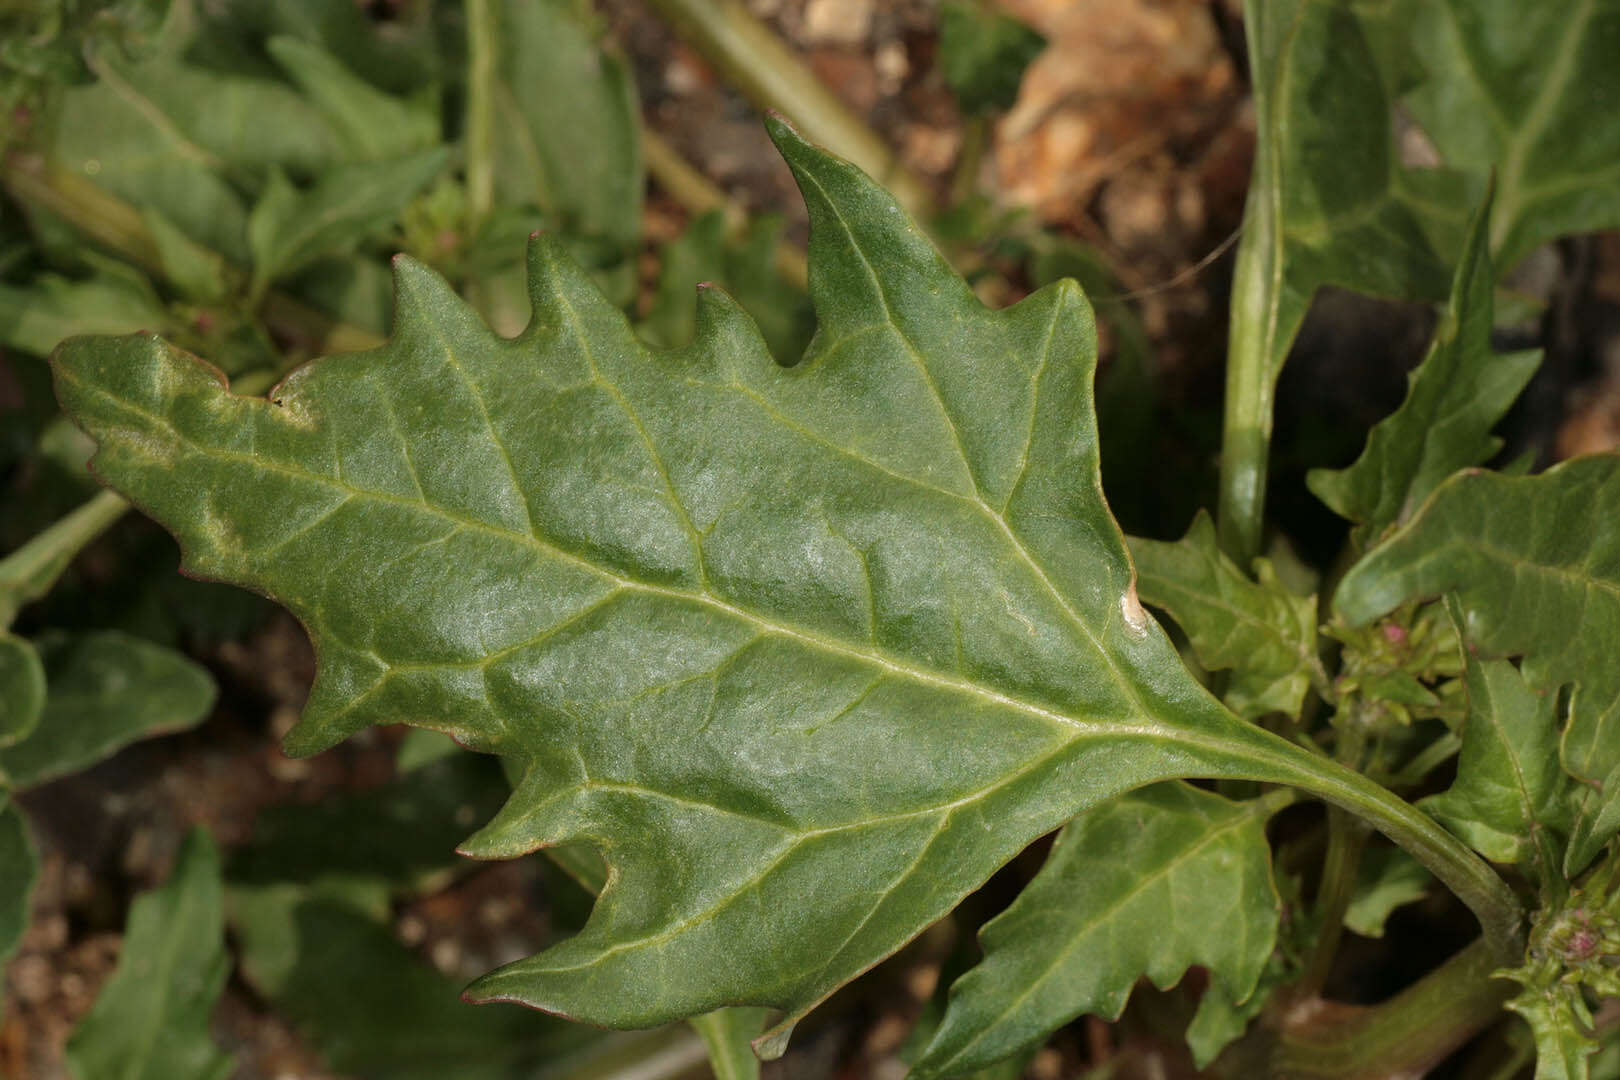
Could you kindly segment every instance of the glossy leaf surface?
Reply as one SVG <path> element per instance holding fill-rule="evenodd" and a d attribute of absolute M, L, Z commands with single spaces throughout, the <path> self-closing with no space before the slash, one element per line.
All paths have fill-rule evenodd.
<path fill-rule="evenodd" d="M 206 670 L 176 652 L 118 631 L 102 631 L 75 637 L 54 635 L 37 642 L 47 674 L 48 696 L 40 721 L 30 738 L 0 752 L 0 769 L 19 787 L 27 787 L 86 768 L 134 740 L 193 726 L 206 716 L 214 701 L 214 683 Z"/>
<path fill-rule="evenodd" d="M 1163 989 L 1177 982 L 1191 964 L 1204 965 L 1232 1000 L 1248 998 L 1272 952 L 1279 916 L 1264 825 L 1273 803 L 1237 804 L 1183 783 L 1159 784 L 1088 811 L 1064 829 L 1040 873 L 1005 912 L 980 931 L 985 960 L 953 985 L 945 1020 L 912 1073 L 919 1077 L 951 1076 L 972 1071 L 1031 1046 L 1084 1012 L 1117 1019 L 1137 981 L 1145 976 Z"/>
<path fill-rule="evenodd" d="M 67 1060 L 77 1080 L 221 1080 L 231 1074 L 234 1063 L 210 1040 L 209 1019 L 232 966 L 224 944 L 223 890 L 218 854 L 206 830 L 197 829 L 188 834 L 171 877 L 163 887 L 135 898 L 130 911 L 117 967 L 67 1044 Z"/>
<path fill-rule="evenodd" d="M 387 349 L 308 364 L 265 400 L 230 397 L 206 367 L 152 338 L 70 342 L 55 358 L 63 405 L 101 442 L 95 468 L 180 537 L 188 570 L 261 589 L 291 608 L 313 633 L 321 672 L 289 748 L 313 753 L 374 722 L 432 725 L 522 766 L 513 799 L 465 848 L 492 858 L 580 840 L 598 846 L 616 872 L 580 935 L 478 981 L 476 998 L 514 999 L 597 1023 L 638 1027 L 747 1002 L 799 1014 L 930 924 L 1032 839 L 1123 790 L 1179 775 L 1230 775 L 1321 783 L 1338 797 L 1377 800 L 1376 790 L 1232 716 L 1198 686 L 1137 601 L 1128 554 L 1100 496 L 1090 386 L 1095 356 L 1090 312 L 1073 284 L 1057 284 L 1007 312 L 989 312 L 872 181 L 775 123 L 772 130 L 808 198 L 819 335 L 802 365 L 780 368 L 734 303 L 706 291 L 693 346 L 652 355 L 551 238 L 531 247 L 533 325 L 516 341 L 499 340 L 429 271 L 401 260 L 397 336 Z"/>
<path fill-rule="evenodd" d="M 1566 233 L 1591 231 L 1620 225 L 1620 126 L 1598 121 L 1599 103 L 1620 100 L 1620 4 L 1612 0 L 1572 0 L 1568 4 L 1524 5 L 1508 0 L 1447 0 L 1390 5 L 1385 14 L 1398 20 L 1400 51 L 1411 54 L 1421 75 L 1401 99 L 1448 166 L 1469 171 L 1479 180 L 1494 170 L 1498 181 L 1497 217 L 1491 245 L 1505 270 L 1538 245 Z"/>
<path fill-rule="evenodd" d="M 1255 718 L 1276 712 L 1296 716 L 1314 673 L 1323 678 L 1316 643 L 1316 598 L 1300 597 L 1285 589 L 1264 559 L 1257 562 L 1259 582 L 1250 579 L 1220 551 L 1213 522 L 1201 511 L 1181 540 L 1173 543 L 1132 538 L 1129 545 L 1139 573 L 1138 587 L 1143 602 L 1168 611 L 1187 635 L 1201 665 L 1208 670 L 1231 670 L 1224 700 L 1240 716 Z"/>
<path fill-rule="evenodd" d="M 1564 869 L 1578 871 L 1620 827 L 1620 668 L 1613 661 L 1613 642 L 1620 639 L 1620 456 L 1601 455 L 1572 460 L 1534 477 L 1511 477 L 1482 472 L 1463 472 L 1440 486 L 1412 520 L 1350 570 L 1335 595 L 1335 609 L 1351 623 L 1366 623 L 1408 600 L 1454 592 L 1462 604 L 1464 637 L 1485 657 L 1524 657 L 1521 668 L 1529 687 L 1548 696 L 1566 684 L 1575 684 L 1561 746 L 1562 763 L 1575 777 L 1593 783 L 1583 795 Z"/>
<path fill-rule="evenodd" d="M 1475 215 L 1451 289 L 1450 302 L 1424 362 L 1410 375 L 1407 396 L 1397 411 L 1373 427 L 1361 456 L 1346 470 L 1313 470 L 1306 479 L 1312 491 L 1339 515 L 1362 526 L 1361 535 L 1369 541 L 1411 514 L 1438 485 L 1457 470 L 1483 463 L 1498 450 L 1502 441 L 1490 433 L 1528 381 L 1540 361 L 1537 351 L 1497 356 L 1491 349 L 1494 277 L 1488 250 L 1489 205 Z"/>

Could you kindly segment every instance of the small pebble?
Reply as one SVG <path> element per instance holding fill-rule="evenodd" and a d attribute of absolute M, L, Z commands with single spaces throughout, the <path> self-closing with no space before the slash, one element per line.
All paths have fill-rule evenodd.
<path fill-rule="evenodd" d="M 855 45 L 864 41 L 870 30 L 873 11 L 873 0 L 810 0 L 805 11 L 804 35 L 809 43 L 827 45 Z"/>

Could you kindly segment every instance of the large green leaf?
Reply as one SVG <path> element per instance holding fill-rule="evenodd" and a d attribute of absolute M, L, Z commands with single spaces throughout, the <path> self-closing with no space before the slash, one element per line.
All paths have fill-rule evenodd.
<path fill-rule="evenodd" d="M 1440 483 L 1457 470 L 1485 462 L 1501 446 L 1501 440 L 1490 433 L 1528 381 L 1540 360 L 1538 351 L 1496 356 L 1491 349 L 1493 274 L 1488 252 L 1489 202 L 1475 215 L 1452 286 L 1450 303 L 1423 363 L 1410 376 L 1407 396 L 1398 410 L 1371 429 L 1364 452 L 1352 466 L 1338 471 L 1314 470 L 1306 477 L 1311 490 L 1338 514 L 1362 525 L 1361 535 L 1369 541 L 1412 513 Z"/>
<path fill-rule="evenodd" d="M 0 752 L 0 769 L 17 787 L 27 787 L 86 768 L 134 740 L 193 726 L 207 715 L 215 696 L 214 682 L 204 669 L 174 651 L 118 631 L 104 631 L 73 637 L 53 633 L 37 642 L 47 674 L 48 696 L 39 724 L 29 738 Z"/>
<path fill-rule="evenodd" d="M 1517 668 L 1507 660 L 1481 660 L 1465 651 L 1468 712 L 1456 780 L 1448 790 L 1419 804 L 1487 857 L 1498 862 L 1530 862 L 1538 878 L 1546 883 L 1559 871 L 1561 848 L 1569 830 L 1575 783 L 1560 766 L 1558 752 L 1558 694 L 1532 691 Z"/>
<path fill-rule="evenodd" d="M 1525 4 L 1510 0 L 1401 0 L 1381 13 L 1399 29 L 1400 48 L 1414 58 L 1420 71 L 1401 101 L 1449 165 L 1482 177 L 1494 170 L 1498 179 L 1497 219 L 1492 231 L 1492 248 L 1501 266 L 1510 268 L 1536 245 L 1568 233 L 1620 226 L 1620 125 L 1603 121 L 1604 104 L 1620 98 L 1620 4 L 1612 0 L 1575 0 L 1554 4 Z"/>
<path fill-rule="evenodd" d="M 1566 860 L 1566 872 L 1578 871 L 1620 827 L 1620 665 L 1614 664 L 1613 645 L 1620 637 L 1620 456 L 1602 455 L 1572 460 L 1534 477 L 1512 477 L 1470 470 L 1444 482 L 1406 525 L 1352 568 L 1341 583 L 1333 603 L 1351 624 L 1366 623 L 1408 600 L 1456 592 L 1464 612 L 1463 633 L 1481 657 L 1523 656 L 1521 671 L 1532 690 L 1552 696 L 1565 684 L 1575 684 L 1561 746 L 1563 765 L 1586 783 Z"/>
<path fill-rule="evenodd" d="M 206 366 L 150 337 L 71 341 L 55 357 L 63 404 L 100 442 L 95 468 L 180 537 L 188 570 L 268 592 L 304 620 L 320 656 L 320 675 L 288 748 L 311 754 L 372 723 L 420 723 L 516 762 L 523 772 L 510 802 L 465 848 L 486 857 L 577 841 L 597 845 L 616 871 L 579 936 L 482 979 L 470 991 L 615 1026 L 648 1025 L 744 1002 L 785 1010 L 772 1050 L 798 1015 L 926 927 L 1030 841 L 1105 799 L 1154 780 L 1197 774 L 1297 781 L 1338 799 L 1400 815 L 1379 789 L 1231 715 L 1197 685 L 1137 600 L 1127 549 L 1100 496 L 1090 386 L 1096 349 L 1088 307 L 1072 283 L 1058 283 L 1007 312 L 990 312 L 869 178 L 772 125 L 810 205 L 818 338 L 800 366 L 775 365 L 746 316 L 718 291 L 705 291 L 694 345 L 653 355 L 551 237 L 531 246 L 533 323 L 518 340 L 496 339 L 436 275 L 400 259 L 396 339 L 382 351 L 320 360 L 291 375 L 268 401 L 230 396 Z M 1471 861 L 1461 846 L 1416 814 L 1401 819 L 1417 846 L 1453 868 Z M 1490 911 L 1471 870 L 1446 878 Z"/>
<path fill-rule="evenodd" d="M 232 967 L 224 943 L 223 892 L 218 854 L 207 831 L 199 828 L 187 835 L 171 878 L 163 887 L 136 898 L 130 911 L 117 968 L 68 1042 L 67 1059 L 76 1080 L 223 1080 L 232 1073 L 233 1062 L 213 1043 L 208 1034 L 211 1013 Z"/>
<path fill-rule="evenodd" d="M 954 985 L 944 1020 L 912 1074 L 920 1078 L 955 1075 L 981 1068 L 1039 1042 L 1083 1012 L 1117 1019 L 1138 979 L 1145 976 L 1164 989 L 1176 983 L 1191 964 L 1204 965 L 1231 1000 L 1247 999 L 1272 953 L 1279 913 L 1264 825 L 1270 813 L 1285 802 L 1237 804 L 1185 784 L 1171 782 L 1135 792 L 1086 813 L 1064 829 L 1040 873 L 1006 911 L 980 932 L 986 959 Z"/>
<path fill-rule="evenodd" d="M 1317 654 L 1315 597 L 1298 597 L 1280 583 L 1266 560 L 1256 560 L 1260 581 L 1252 581 L 1220 551 L 1211 519 L 1200 511 L 1182 540 L 1173 543 L 1132 538 L 1129 545 L 1140 575 L 1138 585 L 1142 602 L 1167 610 L 1187 634 L 1200 664 L 1209 670 L 1232 670 L 1224 701 L 1240 715 L 1254 719 L 1274 712 L 1297 716 L 1314 673 L 1325 680 Z"/>

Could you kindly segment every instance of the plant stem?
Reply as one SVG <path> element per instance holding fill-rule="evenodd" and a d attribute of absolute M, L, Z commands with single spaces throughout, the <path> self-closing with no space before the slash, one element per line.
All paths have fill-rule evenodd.
<path fill-rule="evenodd" d="M 1516 990 L 1510 981 L 1490 977 L 1502 961 L 1486 940 L 1479 939 L 1398 996 L 1331 1025 L 1302 1027 L 1280 1032 L 1270 1057 L 1270 1074 L 1296 1080 L 1356 1080 L 1360 1078 L 1420 1076 L 1502 1015 L 1502 1007 Z"/>
<path fill-rule="evenodd" d="M 102 491 L 37 534 L 0 562 L 0 628 L 8 627 L 21 607 L 44 596 L 77 554 L 130 508 L 127 501 L 111 491 Z"/>
<path fill-rule="evenodd" d="M 930 217 L 935 204 L 927 185 L 906 169 L 891 149 L 809 69 L 802 59 L 738 0 L 651 0 L 651 5 L 735 87 L 756 106 L 781 112 L 810 139 L 858 166 L 886 187 L 909 213 L 918 218 Z"/>
<path fill-rule="evenodd" d="M 1312 953 L 1303 974 L 1290 990 L 1292 998 L 1301 1000 L 1319 995 L 1330 973 L 1344 930 L 1344 919 L 1355 891 L 1362 853 L 1368 836 L 1368 829 L 1351 814 L 1335 805 L 1328 808 L 1328 842 L 1316 904 L 1319 929 Z"/>
<path fill-rule="evenodd" d="M 1493 950 L 1498 964 L 1516 962 L 1524 947 L 1524 910 L 1509 886 L 1473 851 L 1427 815 L 1384 788 L 1339 763 L 1324 759 L 1254 728 L 1254 743 L 1247 755 L 1253 762 L 1269 761 L 1269 765 L 1249 773 L 1251 779 L 1294 785 L 1350 812 L 1394 841 L 1437 876 L 1479 918 L 1487 947 Z"/>
<path fill-rule="evenodd" d="M 475 233 L 494 206 L 494 113 L 493 98 L 496 63 L 496 22 L 491 0 L 466 0 L 465 8 L 468 61 L 465 124 L 465 162 L 468 208 L 468 233 Z"/>
<path fill-rule="evenodd" d="M 642 135 L 643 156 L 649 173 L 670 196 L 690 213 L 696 215 L 718 210 L 725 215 L 729 228 L 734 232 L 741 230 L 746 223 L 747 213 L 740 205 L 689 163 L 666 141 L 649 129 L 643 128 Z M 804 252 L 784 240 L 777 245 L 776 268 L 782 276 L 801 290 L 808 289 L 808 261 Z"/>

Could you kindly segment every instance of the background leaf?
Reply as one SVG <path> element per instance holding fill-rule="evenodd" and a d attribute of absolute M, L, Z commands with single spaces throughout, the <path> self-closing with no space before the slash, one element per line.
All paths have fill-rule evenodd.
<path fill-rule="evenodd" d="M 1352 466 L 1341 470 L 1313 470 L 1306 479 L 1311 490 L 1339 515 L 1360 524 L 1364 542 L 1380 535 L 1387 527 L 1409 516 L 1443 480 L 1459 469 L 1483 463 L 1498 451 L 1502 441 L 1489 432 L 1506 413 L 1539 365 L 1539 351 L 1497 355 L 1491 349 L 1494 278 L 1488 251 L 1489 201 L 1474 217 L 1453 283 L 1450 302 L 1423 363 L 1410 375 L 1407 395 L 1400 407 L 1371 430 L 1363 453 Z"/>
<path fill-rule="evenodd" d="M 622 59 L 600 47 L 591 10 L 575 0 L 502 0 L 496 3 L 500 52 L 495 102 L 497 139 L 495 169 L 497 191 L 503 203 L 536 205 L 545 213 L 549 227 L 567 238 L 572 255 L 588 268 L 605 272 L 600 281 L 617 304 L 627 304 L 635 288 L 633 257 L 639 251 L 644 180 L 639 133 L 639 114 L 630 71 Z"/>
<path fill-rule="evenodd" d="M 410 200 L 442 172 L 448 160 L 448 151 L 440 146 L 398 159 L 339 167 L 326 173 L 307 191 L 296 190 L 279 170 L 272 170 L 269 183 L 248 219 L 248 241 L 252 253 L 255 290 L 262 291 L 273 280 L 297 270 L 321 256 L 345 252 L 395 222 Z"/>
<path fill-rule="evenodd" d="M 29 908 L 33 885 L 38 871 L 38 857 L 24 818 L 7 790 L 0 788 L 0 972 L 16 950 L 29 921 Z"/>
<path fill-rule="evenodd" d="M 1379 938 L 1384 936 L 1386 922 L 1395 909 L 1424 898 L 1433 883 L 1433 877 L 1424 867 L 1400 848 L 1389 846 L 1369 847 L 1361 856 L 1356 888 L 1344 916 L 1345 927 L 1364 937 Z"/>
<path fill-rule="evenodd" d="M 1526 6 L 1507 0 L 1446 0 L 1442 3 L 1407 2 L 1389 6 L 1381 13 L 1394 32 L 1377 36 L 1411 61 L 1401 102 L 1451 167 L 1471 172 L 1478 184 L 1494 169 L 1497 177 L 1497 216 L 1490 241 L 1497 263 L 1509 270 L 1535 246 L 1564 234 L 1620 226 L 1620 126 L 1597 121 L 1593 103 L 1620 100 L 1620 71 L 1612 61 L 1620 44 L 1620 7 L 1611 0 L 1573 0 L 1567 4 Z"/>
<path fill-rule="evenodd" d="M 1462 473 L 1443 483 L 1412 520 L 1353 567 L 1341 583 L 1333 601 L 1339 614 L 1352 624 L 1364 624 L 1407 601 L 1454 591 L 1462 607 L 1464 636 L 1485 657 L 1521 656 L 1524 679 L 1537 694 L 1552 695 L 1564 684 L 1575 683 L 1562 742 L 1562 763 L 1576 778 L 1592 782 L 1583 792 L 1564 869 L 1573 875 L 1620 829 L 1620 668 L 1614 664 L 1610 646 L 1620 632 L 1620 456 L 1602 455 L 1571 460 L 1537 476 L 1511 477 L 1476 471 Z"/>
<path fill-rule="evenodd" d="M 1513 664 L 1505 660 L 1480 660 L 1465 647 L 1468 712 L 1455 782 L 1447 790 L 1418 804 L 1494 862 L 1528 862 L 1535 877 L 1544 885 L 1556 881 L 1564 839 L 1570 830 L 1572 808 L 1577 792 L 1573 779 L 1559 766 L 1558 692 L 1554 689 L 1535 692 Z"/>
<path fill-rule="evenodd" d="M 1257 560 L 1258 582 L 1250 579 L 1220 551 L 1212 520 L 1201 510 L 1180 542 L 1167 542 L 1130 538 L 1130 548 L 1139 572 L 1138 588 L 1144 603 L 1166 610 L 1183 629 L 1204 669 L 1232 671 L 1224 698 L 1230 709 L 1252 720 L 1275 712 L 1297 717 L 1313 675 L 1325 680 L 1316 649 L 1316 598 L 1295 596 L 1277 580 L 1267 560 Z"/>
<path fill-rule="evenodd" d="M 210 1016 L 230 972 L 230 961 L 224 946 L 223 895 L 218 854 L 208 833 L 199 827 L 187 835 L 171 877 L 163 887 L 135 898 L 131 908 L 117 967 L 67 1044 L 67 1061 L 77 1080 L 223 1080 L 232 1073 L 233 1063 L 208 1037 Z"/>
<path fill-rule="evenodd" d="M 31 737 L 0 752 L 0 768 L 22 789 L 88 767 L 132 741 L 193 726 L 207 716 L 215 696 L 213 680 L 203 668 L 174 651 L 118 631 L 102 631 L 73 636 L 53 632 L 36 642 L 47 673 L 48 697 L 40 722 Z"/>
<path fill-rule="evenodd" d="M 437 101 L 427 95 L 408 101 L 383 92 L 351 71 L 340 59 L 319 46 L 291 35 L 270 37 L 264 47 L 330 122 L 345 146 L 360 161 L 382 161 L 399 158 L 436 147 L 441 137 Z"/>
<path fill-rule="evenodd" d="M 34 648 L 26 640 L 0 630 L 0 748 L 12 745 L 26 738 L 37 726 L 46 699 L 46 682 L 44 668 Z M 0 781 L 6 775 L 0 771 Z"/>
<path fill-rule="evenodd" d="M 1126 549 L 1100 498 L 1090 391 L 1094 351 L 1090 314 L 1074 286 L 1059 284 L 1004 313 L 987 311 L 883 192 L 854 168 L 814 150 L 778 121 L 772 128 L 810 204 L 818 337 L 803 365 L 781 369 L 735 304 L 707 291 L 693 347 L 654 357 L 551 238 L 532 247 L 533 325 L 516 341 L 497 340 L 435 276 L 402 259 L 396 340 L 385 350 L 308 364 L 281 385 L 276 402 L 227 396 L 208 370 L 151 338 L 73 342 L 57 353 L 58 389 L 67 408 L 99 438 L 98 469 L 181 536 L 188 569 L 274 594 L 312 629 L 321 671 L 290 748 L 312 753 L 373 722 L 411 719 L 513 760 L 523 772 L 510 803 L 463 849 L 496 857 L 579 840 L 598 846 L 617 871 L 579 936 L 479 980 L 475 998 L 517 1000 L 597 1023 L 639 1027 L 742 1002 L 785 1010 L 775 1043 L 808 1007 L 919 932 L 1034 838 L 1122 790 L 1188 772 L 1270 778 L 1318 776 L 1315 759 L 1228 713 L 1199 688 L 1136 600 Z"/>
<path fill-rule="evenodd" d="M 1134 792 L 1085 813 L 1064 828 L 1040 873 L 1005 912 L 980 931 L 985 959 L 953 986 L 945 1019 L 912 1074 L 920 1078 L 955 1075 L 981 1068 L 1039 1042 L 1083 1012 L 1117 1020 L 1137 980 L 1145 976 L 1162 989 L 1175 984 L 1194 963 L 1206 967 L 1232 1000 L 1248 998 L 1271 954 L 1278 924 L 1278 898 L 1272 883 L 1265 821 L 1287 798 L 1241 805 L 1185 784 L 1171 782 Z"/>
<path fill-rule="evenodd" d="M 988 112 L 1006 110 L 1015 102 L 1025 69 L 1046 46 L 1045 39 L 1031 27 L 1013 17 L 974 0 L 945 0 L 940 9 L 940 65 L 947 83 L 964 113 Z"/>

